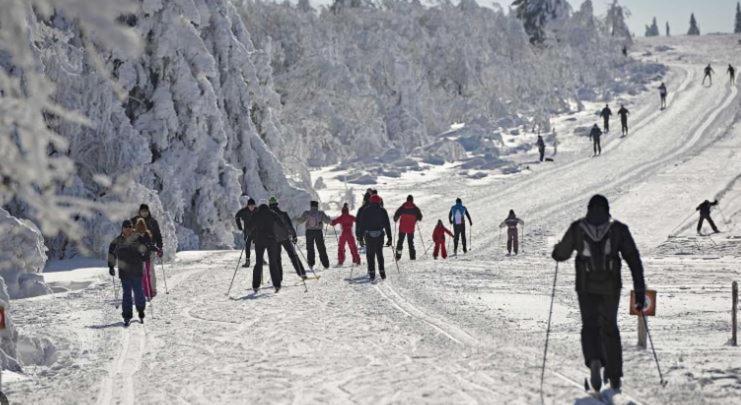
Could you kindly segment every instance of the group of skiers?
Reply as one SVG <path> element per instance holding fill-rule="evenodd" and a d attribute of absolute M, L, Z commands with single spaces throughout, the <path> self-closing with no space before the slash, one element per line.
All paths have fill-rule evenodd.
<path fill-rule="evenodd" d="M 712 85 L 712 76 L 715 72 L 710 63 L 704 68 L 704 74 L 702 82 L 702 85 L 705 85 L 706 80 L 708 80 L 711 87 Z M 729 80 L 731 86 L 735 85 L 735 74 L 736 70 L 733 65 L 729 64 L 727 70 L 728 75 L 729 73 Z"/>

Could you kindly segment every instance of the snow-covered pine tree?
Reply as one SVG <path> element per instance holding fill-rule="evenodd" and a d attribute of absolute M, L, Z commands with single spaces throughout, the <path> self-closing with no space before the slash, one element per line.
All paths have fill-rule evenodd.
<path fill-rule="evenodd" d="M 735 17 L 735 24 L 734 33 L 741 33 L 741 2 L 737 2 L 737 7 Z"/>
<path fill-rule="evenodd" d="M 691 14 L 690 22 L 690 26 L 687 35 L 696 36 L 700 35 L 700 31 L 697 25 L 697 22 L 695 18 L 694 13 Z"/>
<path fill-rule="evenodd" d="M 614 37 L 621 38 L 627 46 L 632 43 L 632 36 L 625 20 L 630 14 L 628 10 L 618 4 L 618 0 L 613 0 L 613 1 L 608 10 L 606 20 L 606 26 L 608 34 Z"/>
<path fill-rule="evenodd" d="M 653 17 L 652 24 L 647 26 L 646 27 L 645 37 L 651 37 L 658 36 L 660 35 L 656 17 Z"/>
<path fill-rule="evenodd" d="M 545 25 L 547 20 L 548 10 L 548 0 L 515 0 L 512 4 L 515 8 L 517 18 L 521 20 L 530 40 L 531 44 L 542 44 L 545 39 Z"/>
<path fill-rule="evenodd" d="M 667 20 L 665 27 L 665 34 L 667 37 L 671 36 L 670 30 L 670 26 Z"/>

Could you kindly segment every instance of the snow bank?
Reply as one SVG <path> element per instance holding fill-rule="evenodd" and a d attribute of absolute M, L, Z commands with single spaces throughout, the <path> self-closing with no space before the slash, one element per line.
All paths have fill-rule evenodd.
<path fill-rule="evenodd" d="M 10 298 L 22 298 L 46 294 L 51 291 L 45 284 L 41 274 L 47 259 L 43 238 L 37 227 L 29 221 L 20 220 L 12 216 L 6 211 L 0 208 L 0 227 L 3 231 L 0 235 L 0 275 L 4 281 L 5 287 Z"/>
<path fill-rule="evenodd" d="M 0 331 L 0 364 L 3 370 L 20 371 L 21 367 L 17 359 L 17 346 L 18 334 L 12 321 L 10 314 L 10 298 L 3 278 L 0 278 L 0 304 L 5 310 L 5 321 L 6 329 Z"/>

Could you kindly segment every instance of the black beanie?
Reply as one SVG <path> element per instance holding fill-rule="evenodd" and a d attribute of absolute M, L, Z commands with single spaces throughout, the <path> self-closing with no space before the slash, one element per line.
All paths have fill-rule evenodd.
<path fill-rule="evenodd" d="M 129 228 L 133 227 L 133 225 L 131 221 L 129 220 L 124 220 L 122 224 L 122 229 L 125 228 Z"/>
<path fill-rule="evenodd" d="M 412 195 L 408 195 L 406 201 L 409 202 L 413 202 L 413 197 Z"/>
<path fill-rule="evenodd" d="M 600 207 L 604 208 L 607 213 L 609 214 L 609 203 L 607 199 L 607 198 L 602 195 L 598 194 L 595 194 L 590 200 L 588 204 L 588 210 L 592 210 L 595 208 Z"/>
<path fill-rule="evenodd" d="M 310 204 L 311 207 L 318 207 L 319 204 L 318 201 L 311 201 Z"/>
<path fill-rule="evenodd" d="M 254 199 L 250 198 L 249 198 L 247 202 L 247 206 L 254 205 L 256 204 Z"/>
<path fill-rule="evenodd" d="M 141 204 L 139 208 L 139 211 L 146 210 L 146 211 L 150 211 L 148 205 L 146 204 Z"/>

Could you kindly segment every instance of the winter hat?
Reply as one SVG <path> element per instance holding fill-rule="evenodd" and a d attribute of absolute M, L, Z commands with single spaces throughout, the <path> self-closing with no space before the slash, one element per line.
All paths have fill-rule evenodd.
<path fill-rule="evenodd" d="M 609 210 L 609 205 L 608 200 L 604 196 L 597 194 L 592 197 L 589 202 L 588 207 L 588 211 L 586 216 L 586 220 L 589 224 L 597 226 L 601 225 L 609 221 L 610 217 Z"/>
<path fill-rule="evenodd" d="M 124 220 L 122 224 L 122 229 L 125 228 L 133 228 L 132 222 L 129 220 Z"/>
<path fill-rule="evenodd" d="M 456 198 L 456 204 L 462 204 L 462 202 L 461 198 Z"/>
<path fill-rule="evenodd" d="M 406 199 L 407 202 L 413 202 L 413 197 L 412 195 L 408 195 Z"/>
<path fill-rule="evenodd" d="M 349 212 L 349 208 L 347 203 L 345 203 L 342 208 L 342 210 L 341 210 L 343 214 L 348 214 Z"/>
<path fill-rule="evenodd" d="M 319 205 L 318 201 L 311 201 L 310 204 L 311 207 L 318 207 Z"/>
<path fill-rule="evenodd" d="M 271 196 L 269 200 L 269 205 L 278 205 L 278 200 L 275 196 Z"/>
<path fill-rule="evenodd" d="M 508 218 L 516 218 L 516 216 L 514 210 L 510 209 L 512 210 L 509 211 Z"/>
<path fill-rule="evenodd" d="M 250 198 L 247 200 L 247 204 L 248 206 L 252 206 L 256 205 L 256 203 L 254 199 Z"/>
<path fill-rule="evenodd" d="M 147 204 L 141 204 L 139 208 L 139 212 L 140 211 L 144 210 L 149 211 L 149 208 Z"/>
<path fill-rule="evenodd" d="M 380 204 L 382 203 L 382 199 L 381 198 L 378 194 L 373 194 L 375 195 L 371 195 L 370 200 L 371 203 Z"/>
<path fill-rule="evenodd" d="M 590 200 L 588 204 L 588 209 L 590 211 L 599 207 L 603 208 L 609 214 L 609 203 L 606 197 L 599 194 L 595 194 Z"/>

